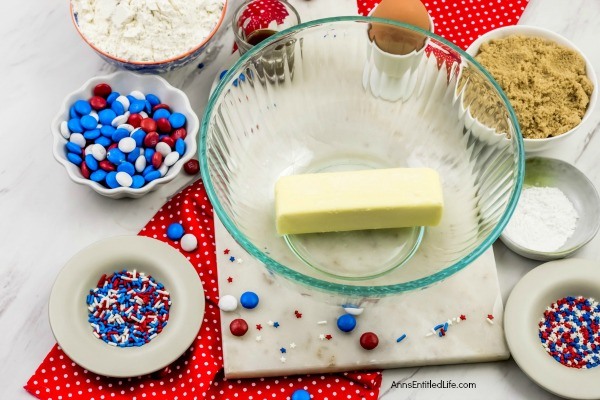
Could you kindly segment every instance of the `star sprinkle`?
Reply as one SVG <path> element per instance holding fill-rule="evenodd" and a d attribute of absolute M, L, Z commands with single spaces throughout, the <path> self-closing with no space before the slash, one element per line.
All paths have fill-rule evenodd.
<path fill-rule="evenodd" d="M 486 319 L 488 323 L 490 323 L 492 326 L 494 323 L 493 319 L 494 319 L 493 315 L 489 314 L 488 314 Z"/>
<path fill-rule="evenodd" d="M 262 325 L 260 324 L 256 324 L 256 329 L 260 331 L 262 329 Z"/>
<path fill-rule="evenodd" d="M 460 316 L 460 320 L 464 320 L 462 321 L 466 320 L 466 316 L 461 314 Z"/>
<path fill-rule="evenodd" d="M 292 349 L 295 349 L 296 347 L 296 346 L 295 342 L 291 342 L 293 343 L 290 343 L 289 347 Z"/>
<path fill-rule="evenodd" d="M 332 339 L 332 335 L 331 334 L 327 334 L 326 336 L 325 334 L 325 337 L 327 340 L 331 340 Z"/>
<path fill-rule="evenodd" d="M 277 322 L 274 322 L 273 325 L 276 329 L 277 328 L 281 325 Z"/>
<path fill-rule="evenodd" d="M 297 319 L 298 318 L 302 318 L 302 313 L 301 313 L 297 310 L 295 310 L 294 313 Z"/>
<path fill-rule="evenodd" d="M 274 322 L 270 320 L 268 321 L 268 325 L 273 326 L 274 324 Z"/>
<path fill-rule="evenodd" d="M 233 279 L 230 275 L 227 279 L 228 284 L 229 283 L 232 283 L 233 281 Z"/>
<path fill-rule="evenodd" d="M 225 249 L 223 253 L 226 255 L 228 255 L 230 251 L 229 249 Z"/>
<path fill-rule="evenodd" d="M 230 262 L 234 262 L 235 261 L 235 257 L 233 256 L 232 256 L 229 258 Z"/>
<path fill-rule="evenodd" d="M 263 341 L 262 340 L 262 336 L 261 335 L 257 335 L 256 337 L 256 341 L 259 342 Z"/>
<path fill-rule="evenodd" d="M 280 360 L 283 364 L 284 362 L 285 364 L 286 360 L 285 356 L 281 356 Z"/>
<path fill-rule="evenodd" d="M 243 263 L 243 261 L 240 257 L 239 259 L 238 257 L 237 262 L 239 264 Z"/>
<path fill-rule="evenodd" d="M 283 346 L 281 349 L 280 347 L 280 352 L 285 354 L 287 351 Z"/>
<path fill-rule="evenodd" d="M 319 337 L 320 340 L 324 340 L 325 339 L 325 335 L 324 334 L 320 334 Z"/>

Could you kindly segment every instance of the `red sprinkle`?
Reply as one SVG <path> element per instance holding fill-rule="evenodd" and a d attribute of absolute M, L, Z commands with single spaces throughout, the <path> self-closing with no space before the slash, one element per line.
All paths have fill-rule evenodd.
<path fill-rule="evenodd" d="M 327 340 L 331 340 L 332 339 L 332 335 L 331 334 L 327 334 L 326 336 L 325 334 L 325 337 Z"/>
<path fill-rule="evenodd" d="M 378 337 L 375 333 L 371 332 L 366 332 L 361 335 L 360 340 L 360 344 L 363 348 L 367 350 L 371 350 L 377 347 L 379 343 Z"/>
<path fill-rule="evenodd" d="M 153 167 L 157 169 L 159 168 L 162 163 L 163 159 L 163 155 L 159 152 L 157 151 L 152 155 L 151 162 Z"/>
<path fill-rule="evenodd" d="M 233 282 L 233 278 L 232 277 L 228 277 L 227 280 L 228 283 L 232 283 Z"/>
<path fill-rule="evenodd" d="M 131 114 L 129 117 L 127 122 L 135 128 L 137 128 L 141 126 L 141 121 L 142 123 L 143 117 L 139 114 Z"/>
<path fill-rule="evenodd" d="M 262 325 L 261 324 L 257 324 L 256 327 L 257 330 L 261 330 L 262 329 Z"/>
<path fill-rule="evenodd" d="M 148 133 L 151 132 L 156 131 L 157 127 L 157 123 L 151 118 L 143 118 L 140 124 L 140 126 L 144 131 Z"/>
<path fill-rule="evenodd" d="M 494 318 L 494 316 L 490 314 L 488 314 L 487 317 L 488 319 L 493 320 Z"/>
<path fill-rule="evenodd" d="M 230 324 L 230 329 L 231 333 L 235 336 L 241 336 L 245 335 L 248 330 L 248 325 L 244 319 L 234 319 Z"/>
<path fill-rule="evenodd" d="M 194 175 L 198 173 L 199 171 L 199 163 L 196 159 L 192 159 L 190 160 L 184 164 L 184 170 L 187 174 Z M 227 254 L 229 253 L 224 253 Z"/>
<path fill-rule="evenodd" d="M 157 132 L 153 131 L 147 134 L 144 139 L 144 145 L 147 147 L 154 148 L 159 141 L 159 136 Z"/>
<path fill-rule="evenodd" d="M 171 125 L 168 119 L 166 118 L 159 118 L 156 122 L 157 127 L 159 132 L 166 133 L 170 133 L 172 129 Z"/>
<path fill-rule="evenodd" d="M 99 162 L 99 167 L 103 170 L 108 172 L 113 171 L 117 170 L 116 169 L 115 165 L 111 163 L 111 162 L 107 160 L 104 160 Z"/>
<path fill-rule="evenodd" d="M 107 104 L 105 98 L 98 96 L 94 96 L 90 98 L 89 102 L 92 108 L 97 111 L 101 110 L 105 108 Z"/>
<path fill-rule="evenodd" d="M 460 319 L 462 320 L 466 320 L 466 316 L 464 315 L 460 315 Z"/>
<path fill-rule="evenodd" d="M 94 96 L 99 96 L 105 98 L 112 92 L 112 89 L 108 84 L 104 83 L 100 83 L 94 87 L 93 92 Z"/>

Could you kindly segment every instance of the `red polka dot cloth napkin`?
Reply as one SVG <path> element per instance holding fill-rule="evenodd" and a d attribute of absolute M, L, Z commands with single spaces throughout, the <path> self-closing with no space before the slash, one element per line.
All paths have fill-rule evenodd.
<path fill-rule="evenodd" d="M 381 380 L 381 372 L 346 373 L 331 375 L 307 375 L 290 377 L 231 380 L 224 379 L 218 300 L 217 270 L 213 229 L 213 212 L 202 182 L 198 180 L 164 205 L 141 231 L 140 235 L 151 237 L 165 242 L 182 252 L 195 267 L 203 284 L 206 301 L 204 320 L 198 336 L 190 348 L 175 362 L 165 369 L 151 375 L 126 379 L 109 378 L 100 376 L 86 370 L 71 361 L 56 344 L 24 388 L 38 398 L 46 400 L 74 399 L 78 400 L 127 399 L 133 400 L 148 399 L 172 400 L 181 399 L 288 399 L 295 389 L 306 389 L 313 395 L 313 399 L 377 399 Z M 179 243 L 166 238 L 166 227 L 173 222 L 181 222 L 187 232 L 196 235 L 199 247 L 191 253 L 181 250 Z"/>
<path fill-rule="evenodd" d="M 421 0 L 427 9 L 434 22 L 435 28 L 435 33 L 454 43 L 463 49 L 465 49 L 480 36 L 491 30 L 505 26 L 517 24 L 529 0 Z M 358 10 L 359 15 L 366 16 L 382 0 L 357 0 Z"/>

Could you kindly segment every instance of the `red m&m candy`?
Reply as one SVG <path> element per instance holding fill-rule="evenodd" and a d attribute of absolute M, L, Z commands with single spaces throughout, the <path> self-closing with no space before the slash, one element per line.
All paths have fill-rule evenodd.
<path fill-rule="evenodd" d="M 367 350 L 371 350 L 377 347 L 379 342 L 378 337 L 375 333 L 371 332 L 366 332 L 361 335 L 360 340 L 360 344 L 363 348 Z"/>
<path fill-rule="evenodd" d="M 95 96 L 99 96 L 105 98 L 109 95 L 112 91 L 111 87 L 107 84 L 105 83 L 101 83 L 97 85 L 96 85 L 93 90 L 93 95 Z"/>
<path fill-rule="evenodd" d="M 235 336 L 241 336 L 245 335 L 248 330 L 248 326 L 247 322 L 243 319 L 234 319 L 230 324 L 230 332 Z"/>
<path fill-rule="evenodd" d="M 187 174 L 194 175 L 198 173 L 199 171 L 199 163 L 197 160 L 191 159 L 193 160 L 190 160 L 184 164 L 184 170 Z"/>
<path fill-rule="evenodd" d="M 90 98 L 89 102 L 92 108 L 97 111 L 101 110 L 105 108 L 107 104 L 106 100 L 102 97 L 98 96 L 94 96 Z"/>

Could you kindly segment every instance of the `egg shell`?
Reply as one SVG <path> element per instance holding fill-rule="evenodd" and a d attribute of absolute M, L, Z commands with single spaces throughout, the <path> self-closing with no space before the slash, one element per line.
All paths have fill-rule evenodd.
<path fill-rule="evenodd" d="M 370 40 L 375 42 L 380 49 L 386 52 L 399 55 L 404 55 L 419 50 L 424 46 L 426 38 L 425 35 L 403 28 L 386 25 L 377 23 L 373 23 L 369 28 L 369 36 Z M 377 6 L 371 14 L 372 17 L 388 19 L 412 25 L 425 30 L 431 30 L 431 23 L 428 12 L 423 4 L 420 0 L 383 0 Z"/>

